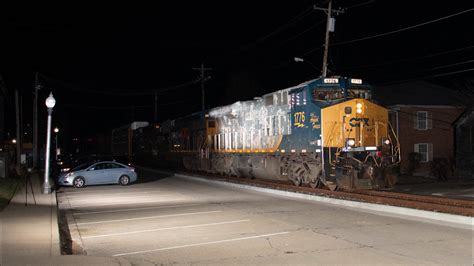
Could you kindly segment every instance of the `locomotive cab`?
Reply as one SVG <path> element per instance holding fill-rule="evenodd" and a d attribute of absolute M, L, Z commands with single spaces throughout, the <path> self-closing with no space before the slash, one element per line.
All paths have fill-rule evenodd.
<path fill-rule="evenodd" d="M 296 169 L 308 169 L 298 171 L 308 174 L 295 174 L 289 171 L 289 179 L 298 185 L 309 179 L 310 184 L 319 182 L 313 179 L 319 179 L 322 184 L 332 189 L 342 188 L 349 189 L 367 189 L 391 187 L 395 182 L 394 176 L 389 176 L 390 168 L 398 164 L 400 157 L 398 141 L 388 121 L 388 110 L 372 101 L 372 90 L 370 86 L 359 79 L 352 79 L 340 77 L 329 77 L 317 79 L 297 88 L 290 92 L 291 104 L 292 129 L 291 140 L 282 143 L 282 148 L 297 152 L 301 151 L 297 158 L 303 158 L 302 162 L 296 163 L 303 166 Z"/>
<path fill-rule="evenodd" d="M 327 181 L 341 187 L 354 189 L 375 188 L 384 188 L 391 187 L 396 182 L 395 177 L 389 169 L 399 163 L 400 157 L 398 141 L 388 121 L 388 110 L 370 101 L 371 97 L 370 87 L 362 85 L 362 81 L 351 79 L 347 86 L 343 88 L 345 97 L 338 103 L 323 107 L 321 111 L 323 149 L 324 173 Z"/>

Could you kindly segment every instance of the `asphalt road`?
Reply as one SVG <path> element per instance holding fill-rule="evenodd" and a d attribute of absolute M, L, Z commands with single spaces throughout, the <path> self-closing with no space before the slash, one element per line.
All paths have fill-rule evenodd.
<path fill-rule="evenodd" d="M 402 264 L 406 265 L 441 264 L 473 265 L 473 231 L 428 223 L 382 216 L 330 205 L 263 194 L 148 172 L 139 172 L 140 182 L 124 187 L 115 185 L 86 187 L 82 189 L 62 188 L 58 196 L 72 219 L 71 230 L 78 230 L 83 247 L 89 256 L 120 256 L 135 264 L 155 264 L 256 265 L 260 264 L 273 265 L 358 264 Z"/>

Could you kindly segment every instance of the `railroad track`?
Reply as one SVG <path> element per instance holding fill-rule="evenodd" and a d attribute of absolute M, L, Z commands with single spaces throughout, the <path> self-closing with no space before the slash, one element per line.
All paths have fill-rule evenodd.
<path fill-rule="evenodd" d="M 474 201 L 460 199 L 446 198 L 435 196 L 408 194 L 396 192 L 367 190 L 341 191 L 332 191 L 324 189 L 305 187 L 301 186 L 297 187 L 287 182 L 272 182 L 264 180 L 249 179 L 234 177 L 215 175 L 204 173 L 186 172 L 179 172 L 182 174 L 197 176 L 215 180 L 230 182 L 268 188 L 307 194 L 350 200 L 387 205 L 403 207 L 429 211 L 444 213 L 474 217 Z"/>

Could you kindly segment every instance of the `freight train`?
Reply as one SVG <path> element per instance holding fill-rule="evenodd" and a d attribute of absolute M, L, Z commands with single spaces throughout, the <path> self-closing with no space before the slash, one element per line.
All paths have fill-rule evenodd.
<path fill-rule="evenodd" d="M 396 167 L 400 161 L 400 146 L 396 135 L 389 123 L 388 109 L 377 104 L 372 98 L 372 87 L 360 79 L 335 76 L 317 78 L 292 87 L 276 91 L 253 99 L 211 109 L 135 130 L 133 140 L 129 152 L 137 162 L 158 165 L 164 163 L 169 166 L 183 167 L 190 170 L 241 177 L 281 181 L 290 181 L 297 186 L 325 187 L 334 190 L 341 188 L 346 189 L 376 189 L 392 187 L 396 181 Z"/>

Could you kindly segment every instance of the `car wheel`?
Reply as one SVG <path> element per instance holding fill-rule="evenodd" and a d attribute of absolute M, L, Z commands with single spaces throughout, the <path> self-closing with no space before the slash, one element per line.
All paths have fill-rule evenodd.
<path fill-rule="evenodd" d="M 122 175 L 119 179 L 119 184 L 124 186 L 129 184 L 130 182 L 130 178 L 126 175 Z"/>
<path fill-rule="evenodd" d="M 85 186 L 85 179 L 82 177 L 78 177 L 74 179 L 73 182 L 73 186 L 76 188 L 80 188 Z"/>

